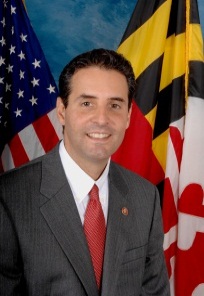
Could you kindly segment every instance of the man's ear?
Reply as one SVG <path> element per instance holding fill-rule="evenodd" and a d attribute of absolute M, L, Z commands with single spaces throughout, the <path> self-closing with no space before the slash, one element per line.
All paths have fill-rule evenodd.
<path fill-rule="evenodd" d="M 56 110 L 58 119 L 62 126 L 66 125 L 65 124 L 65 107 L 61 97 L 58 97 L 57 99 L 56 106 Z"/>
<path fill-rule="evenodd" d="M 126 129 L 128 128 L 130 124 L 130 120 L 132 111 L 132 103 L 131 106 L 129 109 L 128 113 L 128 117 Z"/>

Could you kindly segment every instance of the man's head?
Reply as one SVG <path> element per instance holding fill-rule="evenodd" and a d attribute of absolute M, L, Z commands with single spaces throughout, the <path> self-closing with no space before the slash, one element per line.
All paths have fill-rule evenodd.
<path fill-rule="evenodd" d="M 72 60 L 64 69 L 60 77 L 59 86 L 59 90 L 60 96 L 57 101 L 57 112 L 59 120 L 64 128 L 64 141 L 65 147 L 68 153 L 83 170 L 95 179 L 100 175 L 106 165 L 109 158 L 117 149 L 120 145 L 124 137 L 125 132 L 129 125 L 131 110 L 131 103 L 135 90 L 135 80 L 133 72 L 129 62 L 120 55 L 112 51 L 102 49 L 98 49 L 81 55 Z"/>
<path fill-rule="evenodd" d="M 59 96 L 62 98 L 65 108 L 68 106 L 69 96 L 71 92 L 71 85 L 72 77 L 77 71 L 81 69 L 90 67 L 95 66 L 109 70 L 115 70 L 119 72 L 126 77 L 127 82 L 128 86 L 128 108 L 132 107 L 131 106 L 132 100 L 135 94 L 135 77 L 130 63 L 120 54 L 112 50 L 102 49 L 94 49 L 94 50 L 87 52 L 81 54 L 77 56 L 66 65 L 63 70 L 60 76 L 59 81 Z"/>

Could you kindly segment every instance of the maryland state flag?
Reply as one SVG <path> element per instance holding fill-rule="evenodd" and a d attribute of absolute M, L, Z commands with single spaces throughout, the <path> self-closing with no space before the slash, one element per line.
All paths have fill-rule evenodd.
<path fill-rule="evenodd" d="M 137 92 L 133 102 L 133 108 L 130 125 L 123 143 L 119 149 L 112 157 L 115 161 L 145 177 L 158 186 L 161 196 L 164 229 L 165 235 L 164 248 L 171 287 L 171 295 L 182 296 L 204 296 L 204 290 L 204 70 L 203 39 L 199 19 L 197 0 L 138 0 L 137 4 L 118 49 L 132 64 L 136 77 L 137 85 Z"/>

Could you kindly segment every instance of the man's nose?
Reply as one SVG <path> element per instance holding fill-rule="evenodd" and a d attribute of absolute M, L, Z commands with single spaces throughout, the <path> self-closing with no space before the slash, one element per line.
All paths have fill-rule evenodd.
<path fill-rule="evenodd" d="M 99 109 L 98 107 L 95 115 L 95 119 L 98 123 L 103 124 L 107 124 L 109 120 L 108 117 L 109 119 L 109 113 L 107 109 L 108 108 L 103 107 L 99 107 Z"/>

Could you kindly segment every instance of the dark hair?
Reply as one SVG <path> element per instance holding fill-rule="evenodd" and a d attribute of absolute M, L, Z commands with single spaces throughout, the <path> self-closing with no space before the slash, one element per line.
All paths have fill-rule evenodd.
<path fill-rule="evenodd" d="M 135 78 L 132 67 L 129 61 L 125 59 L 122 55 L 114 51 L 100 48 L 101 49 L 96 49 L 81 54 L 77 56 L 68 63 L 64 68 L 59 78 L 59 95 L 62 99 L 65 107 L 66 108 L 68 104 L 68 98 L 71 92 L 71 79 L 74 74 L 80 69 L 87 68 L 93 66 L 97 66 L 109 70 L 115 70 L 119 72 L 126 77 L 128 85 L 128 108 L 130 108 L 132 101 L 133 96 L 134 98 L 135 92 L 135 87 L 136 85 Z"/>

